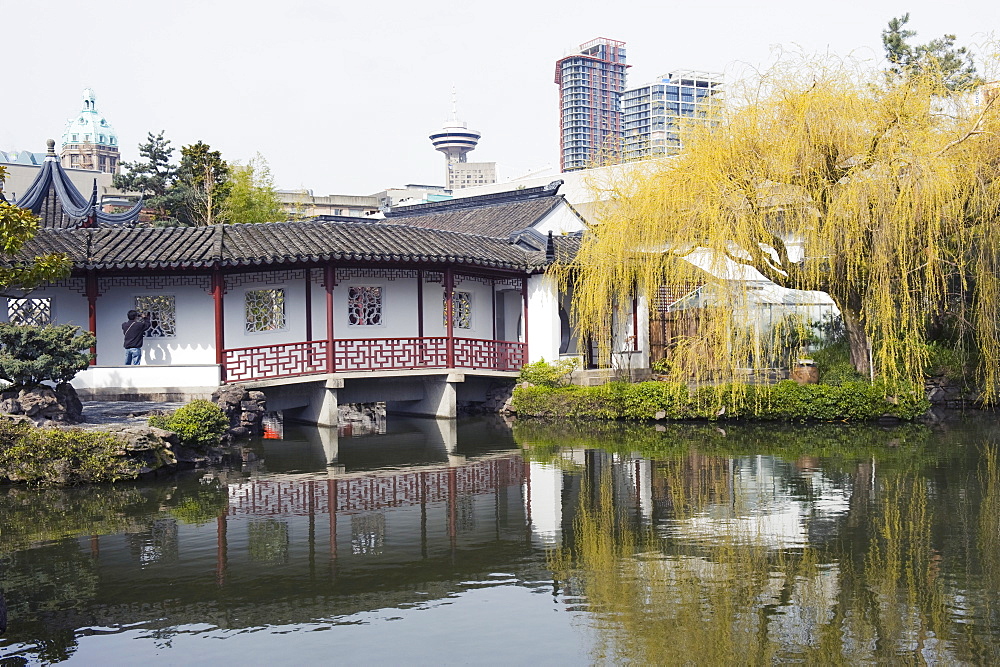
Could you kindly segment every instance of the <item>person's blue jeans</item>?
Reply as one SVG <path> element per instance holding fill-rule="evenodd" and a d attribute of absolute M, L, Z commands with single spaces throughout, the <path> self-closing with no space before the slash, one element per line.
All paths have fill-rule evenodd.
<path fill-rule="evenodd" d="M 135 348 L 125 348 L 125 365 L 139 365 L 142 357 L 142 347 L 137 347 Z"/>

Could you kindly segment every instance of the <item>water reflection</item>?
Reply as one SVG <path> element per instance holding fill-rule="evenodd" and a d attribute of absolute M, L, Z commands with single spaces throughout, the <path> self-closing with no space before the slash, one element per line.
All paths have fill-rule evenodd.
<path fill-rule="evenodd" d="M 580 481 L 580 491 L 568 505 L 574 515 L 570 531 L 549 558 L 570 604 L 586 604 L 596 640 L 593 661 L 685 662 L 726 663 L 789 661 L 852 663 L 915 661 L 980 664 L 998 657 L 996 542 L 998 538 L 996 435 L 975 443 L 965 431 L 957 442 L 929 430 L 818 429 L 813 446 L 831 458 L 804 455 L 810 435 L 801 431 L 792 456 L 742 454 L 750 445 L 759 451 L 766 432 L 752 427 L 718 435 L 732 439 L 727 451 L 718 438 L 684 442 L 635 433 L 627 427 L 609 427 L 591 435 L 603 449 L 587 449 L 587 435 L 579 432 L 564 448 L 554 444 L 559 436 L 535 424 L 529 438 L 545 468 Z M 774 433 L 766 449 L 786 449 L 785 434 Z M 867 456 L 853 456 L 841 446 L 847 433 L 857 438 L 851 449 Z"/>
<path fill-rule="evenodd" d="M 239 466 L 130 485 L 61 490 L 0 487 L 0 579 L 10 610 L 10 628 L 0 640 L 0 653 L 49 663 L 72 658 L 95 663 L 117 653 L 178 662 L 329 657 L 332 647 L 344 661 L 507 661 L 756 663 L 780 661 L 985 663 L 997 658 L 1000 640 L 1000 475 L 994 422 L 988 418 L 940 429 L 849 427 L 765 428 L 703 425 L 517 424 L 513 430 L 493 419 L 459 421 L 389 420 L 386 431 L 353 438 L 336 431 L 284 426 L 283 438 L 260 441 Z M 200 636 L 226 640 L 212 643 L 188 641 Z M 385 636 L 413 638 L 385 643 Z"/>

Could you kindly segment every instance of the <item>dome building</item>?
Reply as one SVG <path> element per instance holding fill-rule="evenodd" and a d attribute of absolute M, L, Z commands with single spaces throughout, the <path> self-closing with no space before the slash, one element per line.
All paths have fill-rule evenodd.
<path fill-rule="evenodd" d="M 83 105 L 76 117 L 68 120 L 62 139 L 60 158 L 63 167 L 94 170 L 114 174 L 118 173 L 120 159 L 117 134 L 107 120 L 97 109 L 95 92 L 88 88 L 83 91 Z"/>

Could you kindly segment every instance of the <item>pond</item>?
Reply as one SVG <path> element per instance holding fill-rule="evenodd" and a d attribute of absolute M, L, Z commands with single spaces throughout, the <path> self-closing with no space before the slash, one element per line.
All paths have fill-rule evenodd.
<path fill-rule="evenodd" d="M 0 639 L 2 665 L 63 663 L 229 664 L 311 660 L 418 664 L 463 663 L 865 663 L 914 662 L 985 664 L 1000 660 L 1000 431 L 994 415 L 977 415 L 934 426 L 774 426 L 694 424 L 648 425 L 504 422 L 483 418 L 448 421 L 389 418 L 385 432 L 354 436 L 331 429 L 285 427 L 280 438 L 253 443 L 239 464 L 124 485 L 69 489 L 0 487 L 0 578 L 10 625 Z"/>

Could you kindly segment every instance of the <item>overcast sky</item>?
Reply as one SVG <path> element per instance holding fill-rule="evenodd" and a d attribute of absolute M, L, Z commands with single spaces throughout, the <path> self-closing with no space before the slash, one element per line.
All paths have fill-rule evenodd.
<path fill-rule="evenodd" d="M 60 139 L 67 120 L 80 109 L 83 88 L 95 89 L 98 108 L 116 129 L 124 159 L 133 160 L 148 131 L 163 131 L 176 148 L 202 139 L 229 160 L 246 160 L 259 151 L 270 163 L 278 188 L 312 188 L 316 194 L 367 194 L 408 183 L 442 184 L 445 157 L 434 151 L 427 137 L 449 116 L 452 88 L 457 89 L 459 116 L 484 135 L 469 161 L 497 161 L 501 180 L 558 163 L 558 107 L 553 62 L 597 36 L 626 41 L 630 85 L 639 85 L 675 68 L 734 72 L 743 66 L 764 66 L 780 48 L 882 59 L 880 33 L 889 19 L 909 11 L 918 42 L 955 32 L 960 44 L 981 43 L 1000 30 L 1000 3 L 995 0 L 877 0 L 822 3 L 808 0 L 651 2 L 571 0 L 503 0 L 498 2 L 261 0 L 0 0 L 5 80 L 0 149 L 44 151 L 46 138 Z"/>

